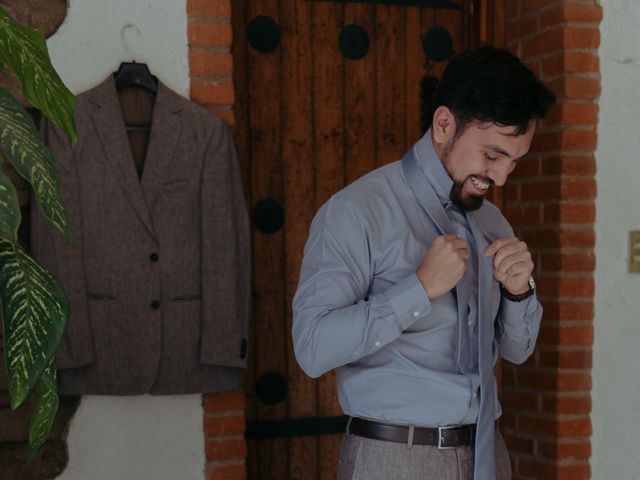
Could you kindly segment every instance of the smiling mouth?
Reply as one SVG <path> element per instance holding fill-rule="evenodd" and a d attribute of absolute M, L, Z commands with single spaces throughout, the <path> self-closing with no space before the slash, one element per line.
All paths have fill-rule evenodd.
<path fill-rule="evenodd" d="M 494 183 L 489 180 L 487 181 L 482 181 L 478 178 L 472 175 L 473 176 L 469 176 L 469 178 L 471 182 L 478 190 L 485 191 Z"/>

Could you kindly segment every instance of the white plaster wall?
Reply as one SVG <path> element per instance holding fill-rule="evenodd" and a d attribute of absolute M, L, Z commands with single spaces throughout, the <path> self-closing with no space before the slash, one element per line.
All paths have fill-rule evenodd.
<path fill-rule="evenodd" d="M 122 397 L 104 396 L 83 396 L 77 412 L 71 421 L 67 441 L 70 461 L 63 473 L 56 478 L 60 480 L 203 480 L 205 460 L 204 455 L 203 413 L 200 395 L 158 396 L 143 395 Z"/>
<path fill-rule="evenodd" d="M 122 61 L 135 61 L 147 63 L 152 73 L 176 92 L 188 98 L 189 85 L 186 0 L 68 0 L 67 16 L 59 29 L 47 42 L 53 64 L 73 93 L 80 93 L 98 84 L 117 68 Z"/>
<path fill-rule="evenodd" d="M 637 480 L 640 476 L 640 461 L 638 435 L 640 428 L 640 274 L 628 273 L 628 230 L 640 229 L 640 33 L 640 3 L 636 0 L 601 0 L 604 15 L 601 27 L 601 43 L 600 54 L 602 90 L 598 131 L 598 147 L 596 151 L 598 190 L 596 232 L 596 258 L 595 335 L 593 377 L 593 396 L 592 479 L 597 480 Z"/>
<path fill-rule="evenodd" d="M 203 414 L 200 394 L 173 396 L 132 396 L 128 397 L 84 396 L 77 412 L 70 424 L 68 438 L 69 464 L 58 480 L 202 480 L 204 476 Z M 152 73 L 176 92 L 188 97 L 189 84 L 186 0 L 70 0 L 66 19 L 59 29 L 47 42 L 52 61 L 64 81 L 74 93 L 80 93 L 98 84 L 115 70 L 122 61 L 146 62 Z"/>

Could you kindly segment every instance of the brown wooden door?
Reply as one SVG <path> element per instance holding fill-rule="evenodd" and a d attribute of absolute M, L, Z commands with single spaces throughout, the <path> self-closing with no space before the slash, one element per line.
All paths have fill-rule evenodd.
<path fill-rule="evenodd" d="M 291 301 L 296 289 L 303 248 L 314 212 L 336 191 L 373 168 L 399 159 L 422 134 L 421 115 L 421 83 L 425 77 L 439 77 L 445 63 L 432 61 L 424 53 L 422 36 L 436 25 L 449 31 L 456 52 L 468 47 L 472 42 L 471 0 L 453 0 L 462 10 L 407 6 L 400 0 L 393 5 L 313 0 L 236 0 L 232 1 L 234 30 L 234 75 L 236 87 L 236 135 L 253 221 L 253 315 L 250 361 L 247 381 L 248 473 L 250 479 L 334 479 L 341 433 L 314 435 L 316 427 L 332 427 L 337 423 L 317 418 L 341 416 L 333 372 L 317 380 L 309 379 L 297 366 L 291 346 Z M 355 60 L 344 57 L 339 40 L 343 26 L 358 25 L 368 33 L 369 49 L 363 58 Z"/>

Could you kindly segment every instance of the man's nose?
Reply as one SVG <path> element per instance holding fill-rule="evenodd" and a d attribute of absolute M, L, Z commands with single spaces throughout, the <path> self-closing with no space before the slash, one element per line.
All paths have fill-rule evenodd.
<path fill-rule="evenodd" d="M 501 162 L 500 164 L 493 164 L 487 173 L 487 176 L 492 179 L 495 185 L 499 187 L 503 186 L 512 170 L 512 163 Z"/>

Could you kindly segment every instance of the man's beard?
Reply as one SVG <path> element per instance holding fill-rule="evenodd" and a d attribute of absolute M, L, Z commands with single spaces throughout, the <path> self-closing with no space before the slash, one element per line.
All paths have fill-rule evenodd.
<path fill-rule="evenodd" d="M 460 209 L 464 211 L 473 211 L 477 210 L 482 206 L 484 198 L 483 196 L 469 194 L 465 197 L 463 194 L 463 188 L 464 184 L 467 180 L 470 181 L 468 177 L 462 181 L 455 180 L 453 173 L 449 167 L 449 156 L 457 141 L 455 137 L 444 149 L 442 155 L 442 163 L 453 182 L 449 195 L 450 200 Z M 493 183 L 490 179 L 482 179 L 486 181 Z"/>
<path fill-rule="evenodd" d="M 482 206 L 484 198 L 481 196 L 468 194 L 465 198 L 463 195 L 462 190 L 464 182 L 461 183 L 455 180 L 454 181 L 449 196 L 450 200 L 460 209 L 466 211 L 473 211 L 477 210 Z"/>

